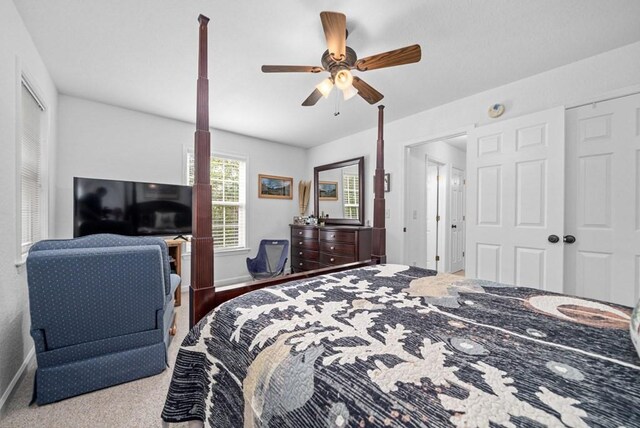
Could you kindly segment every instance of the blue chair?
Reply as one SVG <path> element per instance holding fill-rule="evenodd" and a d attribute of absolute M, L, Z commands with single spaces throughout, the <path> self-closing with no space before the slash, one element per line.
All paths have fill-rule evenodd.
<path fill-rule="evenodd" d="M 99 234 L 76 239 L 40 241 L 31 248 L 27 261 L 28 284 L 31 320 L 31 335 L 35 343 L 37 366 L 34 389 L 34 401 L 41 405 L 162 372 L 167 366 L 167 349 L 171 338 L 170 331 L 174 323 L 174 293 L 180 282 L 180 277 L 170 273 L 169 256 L 166 243 L 161 238 L 131 237 L 107 234 Z"/>
<path fill-rule="evenodd" d="M 249 258 L 246 259 L 247 268 L 253 279 L 263 279 L 272 278 L 283 273 L 286 265 L 289 248 L 289 240 L 261 240 L 257 256 L 253 259 Z"/>

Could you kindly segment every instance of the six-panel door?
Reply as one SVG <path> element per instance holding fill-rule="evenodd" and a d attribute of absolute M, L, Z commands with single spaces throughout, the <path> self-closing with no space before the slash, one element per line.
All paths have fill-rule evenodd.
<path fill-rule="evenodd" d="M 640 297 L 640 95 L 634 95 L 612 100 L 567 110 L 567 214 L 566 233 L 576 237 L 575 244 L 565 244 L 565 280 L 567 293 L 632 306 Z"/>
<path fill-rule="evenodd" d="M 563 242 L 552 243 L 547 239 L 551 235 L 563 236 L 564 218 L 564 119 L 565 111 L 562 106 L 552 109 L 476 128 L 469 135 L 467 158 L 467 181 L 468 203 L 467 207 L 466 276 L 511 284 L 561 292 L 563 288 Z"/>

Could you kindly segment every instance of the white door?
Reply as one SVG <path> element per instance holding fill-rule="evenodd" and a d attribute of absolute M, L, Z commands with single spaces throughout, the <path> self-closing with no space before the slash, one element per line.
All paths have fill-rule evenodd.
<path fill-rule="evenodd" d="M 601 102 L 567 111 L 567 209 L 566 233 L 575 236 L 576 242 L 571 245 L 565 244 L 565 277 L 566 293 L 633 306 L 640 296 L 640 94 L 609 101 Z"/>
<path fill-rule="evenodd" d="M 456 272 L 464 269 L 464 217 L 464 171 L 452 166 L 451 181 L 450 187 L 451 189 L 450 224 L 451 222 L 450 239 L 450 257 L 451 263 L 450 272 Z"/>
<path fill-rule="evenodd" d="M 562 241 L 564 222 L 564 123 L 565 111 L 562 106 L 552 109 L 476 128 L 469 134 L 467 158 L 467 237 L 465 274 L 469 277 L 560 292 L 563 290 L 563 245 Z M 560 242 L 551 243 L 555 236 Z"/>

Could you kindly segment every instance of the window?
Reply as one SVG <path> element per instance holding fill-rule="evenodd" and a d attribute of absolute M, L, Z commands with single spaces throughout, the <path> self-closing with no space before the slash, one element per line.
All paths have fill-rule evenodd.
<path fill-rule="evenodd" d="M 42 161 L 41 157 L 43 142 L 42 132 L 44 119 L 44 108 L 27 85 L 23 81 L 21 89 L 21 101 L 22 105 L 20 131 L 20 193 L 21 217 L 20 221 L 21 245 L 21 254 L 26 254 L 31 246 L 42 238 L 43 232 L 43 203 L 45 199 L 42 194 L 43 183 L 42 170 Z"/>
<path fill-rule="evenodd" d="M 344 217 L 348 219 L 359 219 L 359 176 L 354 174 L 343 173 L 343 188 L 344 210 Z"/>
<path fill-rule="evenodd" d="M 246 162 L 240 159 L 220 156 L 212 156 L 210 174 L 212 189 L 212 227 L 215 249 L 237 249 L 245 247 L 246 237 L 245 217 L 246 205 Z M 187 177 L 189 186 L 194 184 L 194 155 L 190 151 L 187 155 Z"/>

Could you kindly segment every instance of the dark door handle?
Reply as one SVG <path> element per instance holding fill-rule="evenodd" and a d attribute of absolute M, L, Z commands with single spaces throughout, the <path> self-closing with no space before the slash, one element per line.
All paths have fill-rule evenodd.
<path fill-rule="evenodd" d="M 572 244 L 576 242 L 576 238 L 572 235 L 568 235 L 564 236 L 563 240 L 565 243 Z"/>
<path fill-rule="evenodd" d="M 455 225 L 451 225 L 452 230 L 453 229 L 457 228 L 457 225 L 453 224 Z"/>
<path fill-rule="evenodd" d="M 561 240 L 560 239 L 557 235 L 549 235 L 548 237 L 548 241 L 551 243 L 557 243 Z"/>

